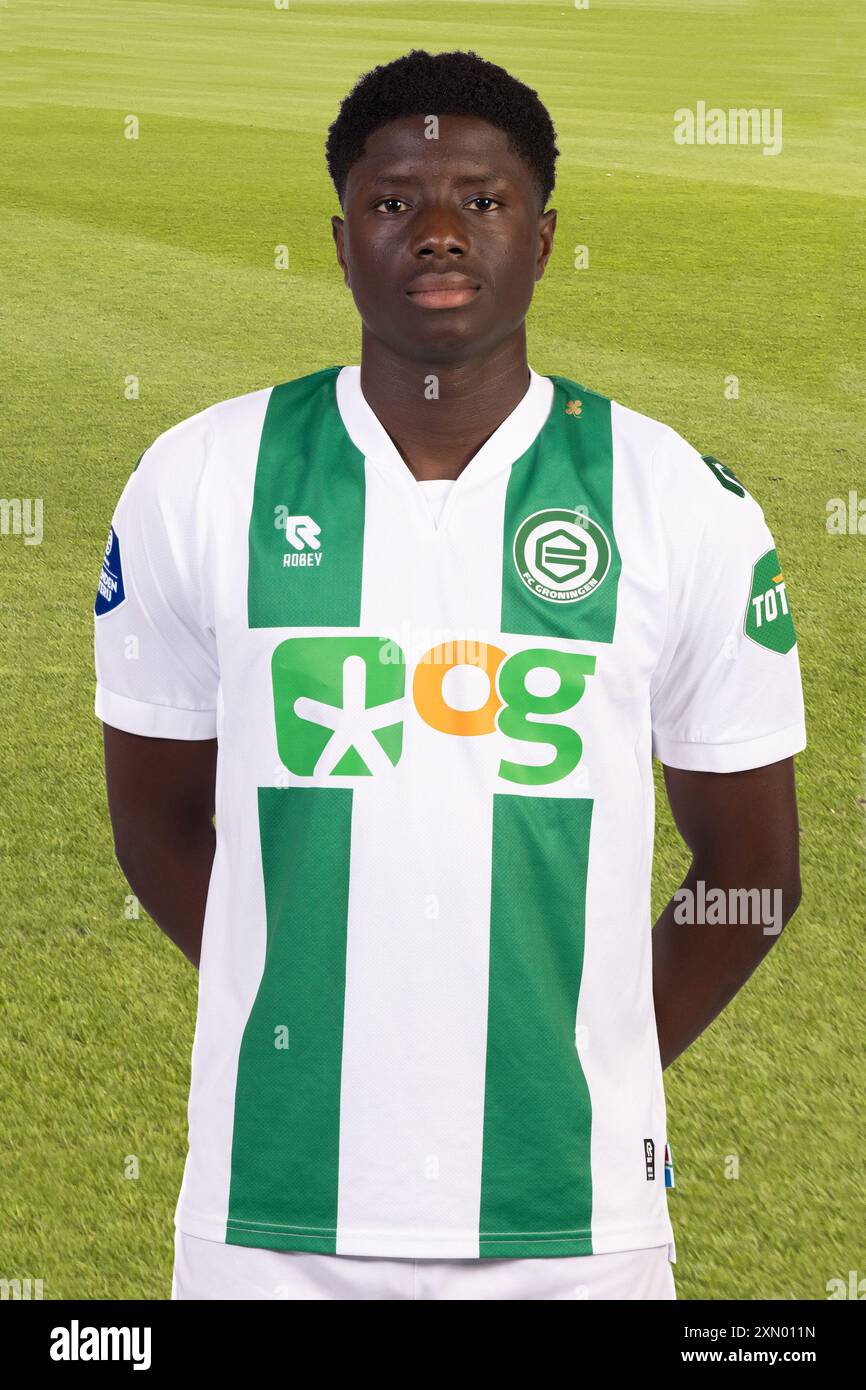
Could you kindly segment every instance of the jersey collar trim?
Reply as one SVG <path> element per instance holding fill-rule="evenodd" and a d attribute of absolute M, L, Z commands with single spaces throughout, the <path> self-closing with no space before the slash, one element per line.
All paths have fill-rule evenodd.
<path fill-rule="evenodd" d="M 532 445 L 549 417 L 555 387 L 550 378 L 538 374 L 529 366 L 530 382 L 524 397 L 469 462 L 458 477 L 446 503 L 450 504 L 456 492 L 464 490 L 470 480 L 474 484 L 513 464 Z M 360 366 L 343 366 L 336 379 L 336 399 L 342 422 L 353 444 L 381 472 L 403 483 L 408 482 L 416 493 L 420 493 L 414 477 L 385 429 L 362 394 L 360 379 Z"/>

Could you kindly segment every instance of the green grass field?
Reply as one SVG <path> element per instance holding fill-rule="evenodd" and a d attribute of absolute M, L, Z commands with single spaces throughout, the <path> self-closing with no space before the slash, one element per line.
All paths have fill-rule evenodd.
<path fill-rule="evenodd" d="M 1 536 L 3 757 L 0 767 L 1 945 L 0 1278 L 42 1278 L 45 1298 L 166 1298 L 170 1291 L 173 1211 L 182 1169 L 196 977 L 150 920 L 125 917 L 126 884 L 114 861 L 101 777 L 101 729 L 92 712 L 91 606 L 109 518 L 130 469 L 158 432 L 217 400 L 359 357 L 359 322 L 334 260 L 328 217 L 338 208 L 321 150 L 338 102 L 361 71 L 417 46 L 474 48 L 538 89 L 559 130 L 558 246 L 529 318 L 530 360 L 537 371 L 562 373 L 674 426 L 697 447 L 729 463 L 761 501 L 784 562 L 798 628 L 811 743 L 799 760 L 804 904 L 775 950 L 716 1025 L 665 1074 L 678 1187 L 671 1197 L 680 1299 L 825 1299 L 828 1279 L 866 1276 L 863 1089 L 864 769 L 864 536 L 827 535 L 827 501 L 866 489 L 863 459 L 862 227 L 863 5 L 726 0 L 593 0 L 588 11 L 560 3 L 292 3 L 286 12 L 258 0 L 0 1 L 0 236 L 3 246 L 0 447 L 2 497 L 44 498 L 43 544 Z M 784 150 L 674 145 L 673 112 L 698 103 L 784 110 Z M 677 886 L 686 858 L 662 806 L 657 847 L 656 906 Z M 590 247 L 590 269 L 574 269 L 575 246 Z M 274 269 L 276 245 L 289 246 L 289 270 Z M 140 119 L 139 140 L 123 138 L 128 115 Z M 724 394 L 729 375 L 739 378 L 739 400 Z"/>

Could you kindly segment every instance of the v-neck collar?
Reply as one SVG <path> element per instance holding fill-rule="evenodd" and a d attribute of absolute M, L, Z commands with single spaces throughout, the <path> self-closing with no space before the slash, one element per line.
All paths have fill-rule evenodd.
<path fill-rule="evenodd" d="M 421 487 L 362 393 L 359 365 L 343 366 L 336 379 L 336 399 L 342 422 L 352 442 L 359 451 L 388 481 L 401 487 L 412 497 L 417 513 L 422 516 L 425 527 L 437 535 L 444 530 L 455 502 L 466 489 L 510 466 L 529 448 L 548 419 L 554 394 L 553 381 L 529 368 L 530 379 L 526 394 L 459 474 L 445 501 L 438 525 L 434 523 Z"/>

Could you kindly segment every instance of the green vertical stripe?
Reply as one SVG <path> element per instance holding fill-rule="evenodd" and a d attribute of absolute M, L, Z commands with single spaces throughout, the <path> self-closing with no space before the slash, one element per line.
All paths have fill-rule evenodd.
<path fill-rule="evenodd" d="M 361 583 L 365 501 L 364 459 L 347 434 L 337 407 L 335 383 L 340 367 L 334 367 L 272 388 L 261 435 L 249 534 L 248 619 L 250 627 L 356 626 L 360 623 Z M 305 545 L 297 552 L 287 539 L 285 527 L 274 523 L 285 516 L 310 518 L 319 530 L 317 545 Z M 286 555 L 306 563 L 288 565 L 283 562 Z"/>
<path fill-rule="evenodd" d="M 263 974 L 240 1047 L 236 1091 L 227 1240 L 231 1244 L 334 1253 L 336 1246 L 340 1106 L 352 796 L 350 788 L 263 787 L 257 791 L 267 919 L 267 947 Z"/>
<path fill-rule="evenodd" d="M 480 1256 L 513 1257 L 592 1253 L 591 1108 L 589 1093 L 575 1044 L 576 1014 L 584 956 L 585 900 L 592 803 L 586 799 L 495 794 L 494 798 L 488 1030 L 480 1217 Z"/>
<path fill-rule="evenodd" d="M 502 632 L 580 639 L 609 643 L 613 640 L 621 563 L 614 533 L 613 500 L 613 454 L 610 400 L 562 377 L 552 376 L 554 392 L 550 415 L 535 441 L 512 467 L 506 496 L 503 547 Z M 547 509 L 582 511 L 603 530 L 611 548 L 610 566 L 604 579 L 591 594 L 571 602 L 557 603 L 539 596 L 523 584 L 514 557 L 514 539 L 525 519 Z"/>

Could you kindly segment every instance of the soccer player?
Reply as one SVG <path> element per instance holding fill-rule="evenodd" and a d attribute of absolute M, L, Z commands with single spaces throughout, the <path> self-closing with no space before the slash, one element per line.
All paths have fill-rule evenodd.
<path fill-rule="evenodd" d="M 576 382 L 594 372 L 585 358 L 548 377 L 528 366 L 525 317 L 554 245 L 555 129 L 536 93 L 475 53 L 414 51 L 363 76 L 328 133 L 327 158 L 343 214 L 332 219 L 338 262 L 361 319 L 361 365 L 335 366 L 213 405 L 158 436 L 134 469 L 115 511 L 96 603 L 97 713 L 104 723 L 107 788 L 118 859 L 142 904 L 200 972 L 185 1175 L 176 1213 L 175 1299 L 673 1299 L 674 1238 L 666 1203 L 667 1133 L 662 1070 L 700 1036 L 754 971 L 797 905 L 800 889 L 793 756 L 806 745 L 798 657 L 784 577 L 760 508 L 732 472 L 659 423 Z M 654 754 L 662 762 L 672 813 L 693 858 L 683 888 L 650 929 Z"/>

